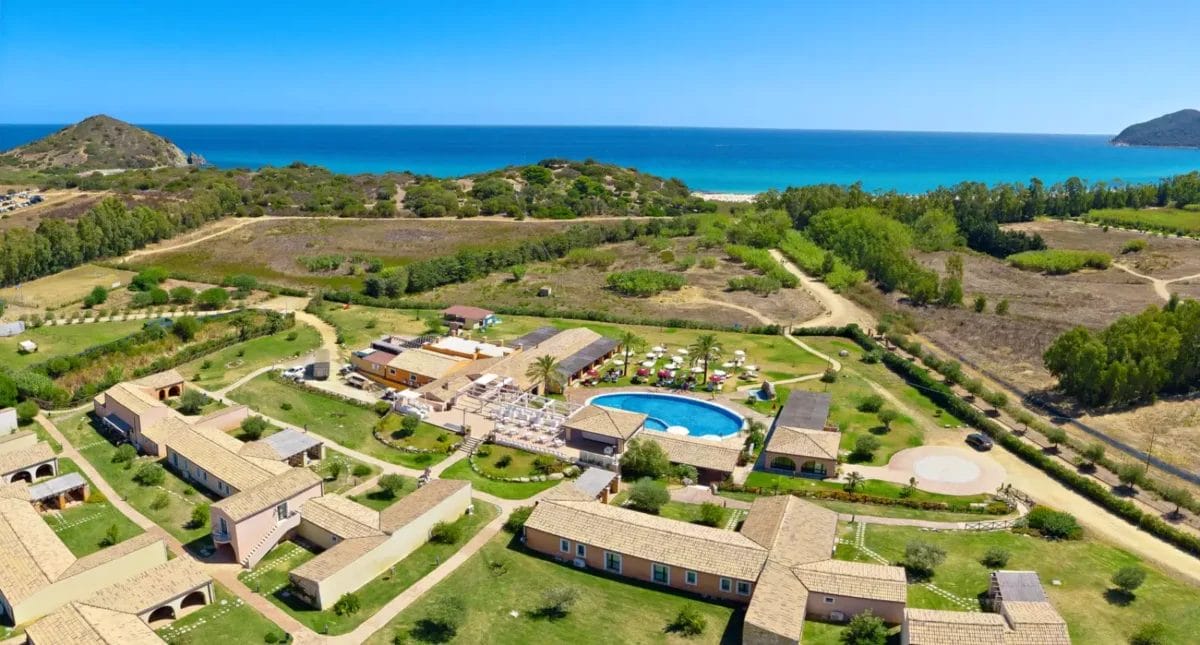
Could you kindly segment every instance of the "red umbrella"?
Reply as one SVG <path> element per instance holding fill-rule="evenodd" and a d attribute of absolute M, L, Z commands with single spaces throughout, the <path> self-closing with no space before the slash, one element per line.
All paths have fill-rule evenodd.
<path fill-rule="evenodd" d="M 594 369 L 589 369 L 586 373 L 587 376 L 592 377 L 598 376 L 598 372 Z"/>
<path fill-rule="evenodd" d="M 660 378 L 669 378 L 671 374 L 669 370 L 666 369 L 662 369 L 658 371 L 657 376 Z"/>
<path fill-rule="evenodd" d="M 715 375 L 711 375 L 708 379 L 712 382 L 717 383 L 721 382 L 722 378 L 719 376 Z"/>
<path fill-rule="evenodd" d="M 641 376 L 642 377 L 647 376 L 651 373 L 650 372 L 648 368 L 639 368 L 637 371 L 637 376 Z"/>

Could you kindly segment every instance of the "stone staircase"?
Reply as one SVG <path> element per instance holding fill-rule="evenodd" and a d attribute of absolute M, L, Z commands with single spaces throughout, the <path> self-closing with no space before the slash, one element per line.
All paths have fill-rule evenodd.
<path fill-rule="evenodd" d="M 458 450 L 470 455 L 474 453 L 483 440 L 482 438 L 471 436 L 467 436 L 459 445 Z"/>
<path fill-rule="evenodd" d="M 301 517 L 299 511 L 294 511 L 286 518 L 277 524 L 261 538 L 257 544 L 241 559 L 242 566 L 248 569 L 252 568 L 278 543 L 285 533 L 299 525 Z"/>

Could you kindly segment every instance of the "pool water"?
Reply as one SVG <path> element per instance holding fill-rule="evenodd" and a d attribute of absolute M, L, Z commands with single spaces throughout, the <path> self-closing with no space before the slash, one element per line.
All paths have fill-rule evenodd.
<path fill-rule="evenodd" d="M 635 392 L 598 395 L 590 399 L 588 403 L 649 415 L 644 427 L 651 430 L 665 431 L 670 427 L 686 428 L 688 435 L 695 437 L 713 436 L 723 438 L 737 433 L 743 426 L 743 417 L 721 406 L 692 398 L 665 394 Z"/>

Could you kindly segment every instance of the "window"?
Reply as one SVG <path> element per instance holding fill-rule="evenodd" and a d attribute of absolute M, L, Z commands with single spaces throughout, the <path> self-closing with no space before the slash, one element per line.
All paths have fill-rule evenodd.
<path fill-rule="evenodd" d="M 697 572 L 688 570 L 685 574 L 685 583 L 688 585 L 694 586 L 698 584 L 698 576 Z"/>
<path fill-rule="evenodd" d="M 750 595 L 751 591 L 751 583 L 744 581 L 738 581 L 736 587 L 736 593 L 739 595 Z"/>
<path fill-rule="evenodd" d="M 727 593 L 732 591 L 732 581 L 727 578 L 721 578 L 719 583 L 719 587 L 721 591 Z"/>
<path fill-rule="evenodd" d="M 565 539 L 560 539 L 560 551 L 565 553 L 570 551 L 570 542 Z"/>
<path fill-rule="evenodd" d="M 219 518 L 219 533 L 223 534 L 228 535 L 228 528 L 226 520 L 223 516 L 222 518 Z"/>
<path fill-rule="evenodd" d="M 664 584 L 669 584 L 670 582 L 669 566 L 662 564 L 652 563 L 652 580 L 657 583 Z"/>
<path fill-rule="evenodd" d="M 620 573 L 622 572 L 622 557 L 620 554 L 609 552 L 605 552 L 605 569 L 611 572 Z"/>
<path fill-rule="evenodd" d="M 281 521 L 287 518 L 288 514 L 288 510 L 287 503 L 285 502 L 277 506 L 276 510 L 276 514 L 277 520 Z"/>
<path fill-rule="evenodd" d="M 586 546 L 581 543 L 576 543 L 576 556 L 579 558 L 586 558 Z"/>
<path fill-rule="evenodd" d="M 836 600 L 832 597 L 830 597 L 826 596 L 825 598 L 824 596 L 824 603 L 829 604 L 833 604 Z"/>

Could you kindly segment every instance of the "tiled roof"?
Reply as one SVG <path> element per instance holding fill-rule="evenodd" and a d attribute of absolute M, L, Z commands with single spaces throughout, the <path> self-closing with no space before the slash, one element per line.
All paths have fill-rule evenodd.
<path fill-rule="evenodd" d="M 290 575 L 295 578 L 319 582 L 335 574 L 356 561 L 388 539 L 387 535 L 380 535 L 350 538 L 345 540 L 292 570 Z"/>
<path fill-rule="evenodd" d="M 130 382 L 133 385 L 151 389 L 157 389 L 166 388 L 175 385 L 182 385 L 185 381 L 183 375 L 175 369 L 170 369 L 163 372 L 147 376 Z"/>
<path fill-rule="evenodd" d="M 691 465 L 695 467 L 730 473 L 736 468 L 741 451 L 739 447 L 724 442 L 701 439 L 658 432 L 648 432 L 640 435 L 657 443 L 663 448 L 671 462 Z"/>
<path fill-rule="evenodd" d="M 462 305 L 454 305 L 442 310 L 443 315 L 449 315 L 471 320 L 481 320 L 489 316 L 494 315 L 492 311 L 477 307 Z"/>
<path fill-rule="evenodd" d="M 181 417 L 173 413 L 168 413 L 167 416 L 159 421 L 145 425 L 141 429 L 141 433 L 143 437 L 151 441 L 160 447 L 166 446 L 169 440 L 169 436 L 175 432 L 187 432 L 192 429 Z"/>
<path fill-rule="evenodd" d="M 770 551 L 773 559 L 789 566 L 831 559 L 836 539 L 837 516 L 834 512 L 789 495 L 761 497 L 755 499 L 740 532 Z"/>
<path fill-rule="evenodd" d="M 587 405 L 579 410 L 565 422 L 565 426 L 598 435 L 626 440 L 630 438 L 642 428 L 648 415 L 596 405 Z"/>
<path fill-rule="evenodd" d="M 118 383 L 105 391 L 106 401 L 110 399 L 138 415 L 154 406 L 162 405 L 157 398 L 142 388 L 132 383 Z"/>
<path fill-rule="evenodd" d="M 54 459 L 55 455 L 53 448 L 46 442 L 40 442 L 31 446 L 0 454 L 0 475 L 4 475 Z"/>
<path fill-rule="evenodd" d="M 469 363 L 466 359 L 423 349 L 410 349 L 396 356 L 387 363 L 388 367 L 427 377 L 433 379 L 440 378 L 456 371 Z"/>
<path fill-rule="evenodd" d="M 756 585 L 753 597 L 746 611 L 744 620 L 747 626 L 752 626 L 775 635 L 783 642 L 801 643 L 808 595 L 808 591 L 789 568 L 777 562 L 768 561 L 764 567 Z"/>
<path fill-rule="evenodd" d="M 134 576 L 107 587 L 81 602 L 88 605 L 133 614 L 139 614 L 206 585 L 213 579 L 189 557 L 178 557 L 144 571 Z"/>
<path fill-rule="evenodd" d="M 153 544 L 157 543 L 165 554 L 166 548 L 165 543 L 158 537 L 151 533 L 142 533 L 131 538 L 78 559 L 74 561 L 71 565 L 60 577 L 67 577 L 76 575 L 112 561 Z"/>
<path fill-rule="evenodd" d="M 6 434 L 0 435 L 0 445 L 6 444 L 23 439 L 36 434 L 31 430 L 19 430 Z"/>
<path fill-rule="evenodd" d="M 217 440 L 213 433 L 204 433 L 183 423 L 182 427 L 169 426 L 166 435 L 166 445 L 172 450 L 207 472 L 240 491 L 250 489 L 271 479 L 271 473 L 241 457 L 221 440 Z M 238 444 L 240 450 L 241 442 L 223 433 L 219 433 Z"/>
<path fill-rule="evenodd" d="M 0 591 L 10 605 L 20 602 L 58 578 L 75 563 L 75 557 L 28 502 L 14 499 L 0 499 Z"/>
<path fill-rule="evenodd" d="M 526 527 L 578 542 L 655 562 L 716 575 L 751 581 L 756 580 L 767 557 L 766 550 L 740 533 L 682 522 L 596 502 L 569 501 L 545 499 L 538 503 L 526 523 Z"/>
<path fill-rule="evenodd" d="M 1004 645 L 1070 645 L 1069 633 L 1065 621 L 1048 601 L 1003 601 L 1002 606 L 1003 615 L 1008 619 L 1013 631 L 1005 635 Z"/>
<path fill-rule="evenodd" d="M 440 350 L 462 354 L 477 354 L 482 357 L 500 357 L 512 353 L 513 349 L 486 342 L 472 340 L 456 336 L 445 336 L 434 341 L 427 346 L 432 351 Z"/>
<path fill-rule="evenodd" d="M 777 425 L 771 432 L 765 447 L 765 451 L 807 458 L 836 460 L 842 433 L 838 432 L 816 430 L 801 430 Z"/>
<path fill-rule="evenodd" d="M 532 387 L 533 383 L 526 375 L 527 368 L 543 356 L 552 356 L 557 360 L 562 360 L 578 352 L 602 337 L 597 333 L 582 326 L 561 331 L 547 338 L 534 347 L 530 347 L 520 352 L 508 356 L 494 364 L 488 371 L 502 377 L 511 378 L 519 389 L 526 390 Z"/>
<path fill-rule="evenodd" d="M 301 515 L 304 521 L 312 524 L 343 539 L 347 539 L 381 535 L 379 512 L 338 495 L 328 494 L 305 501 L 301 509 Z"/>
<path fill-rule="evenodd" d="M 433 479 L 413 492 L 381 511 L 379 515 L 379 526 L 384 532 L 391 533 L 406 525 L 435 506 L 464 488 L 470 488 L 470 482 L 458 480 Z"/>
<path fill-rule="evenodd" d="M 1003 645 L 1007 626 L 1001 615 L 990 613 L 920 609 L 909 608 L 904 611 L 905 627 L 910 645 Z"/>
<path fill-rule="evenodd" d="M 826 560 L 800 566 L 795 569 L 796 576 L 811 593 L 826 594 L 880 601 L 905 603 L 907 595 L 907 581 L 903 567 L 836 560 Z"/>
<path fill-rule="evenodd" d="M 284 474 L 270 478 L 260 485 L 247 489 L 214 503 L 212 507 L 220 509 L 235 522 L 272 507 L 314 486 L 321 485 L 322 478 L 307 468 L 293 468 Z"/>
<path fill-rule="evenodd" d="M 591 495 L 578 487 L 575 480 L 564 479 L 554 486 L 549 489 L 542 495 L 542 499 L 549 499 L 579 501 L 592 501 L 596 500 L 596 495 Z"/>
<path fill-rule="evenodd" d="M 153 630 L 136 615 L 104 609 L 79 603 L 70 603 L 26 627 L 26 633 L 30 641 L 39 645 L 158 645 L 164 642 Z"/>

